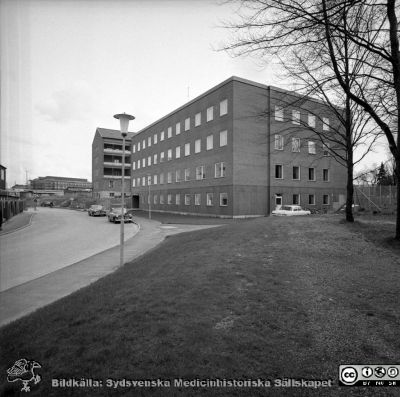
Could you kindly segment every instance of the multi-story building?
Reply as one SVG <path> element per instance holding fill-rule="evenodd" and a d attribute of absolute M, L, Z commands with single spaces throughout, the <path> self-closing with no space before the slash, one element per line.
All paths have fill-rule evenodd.
<path fill-rule="evenodd" d="M 6 167 L 0 165 L 0 190 L 5 190 L 6 188 Z"/>
<path fill-rule="evenodd" d="M 331 154 L 330 142 L 323 142 L 316 132 L 323 131 L 325 135 L 334 134 L 338 123 L 332 111 L 321 102 L 310 98 L 303 98 L 291 92 L 234 77 L 225 81 L 131 136 L 131 154 L 129 158 L 131 166 L 131 184 L 132 206 L 139 209 L 202 215 L 236 217 L 267 215 L 278 206 L 286 204 L 299 204 L 306 208 L 329 209 L 335 203 L 344 202 L 346 179 L 346 171 Z M 97 173 L 102 171 L 103 164 L 93 166 Z"/>
<path fill-rule="evenodd" d="M 46 176 L 44 177 L 39 177 L 31 181 L 31 185 L 32 189 L 39 190 L 63 190 L 72 187 L 76 188 L 91 189 L 93 184 L 86 179 L 80 178 L 63 177 L 51 176 Z"/>
<path fill-rule="evenodd" d="M 108 197 L 121 197 L 122 163 L 122 156 L 123 152 L 121 131 L 117 130 L 97 128 L 92 145 L 92 171 L 93 191 L 96 196 L 101 198 Z M 134 133 L 128 133 L 125 145 L 125 195 L 131 197 L 131 138 Z"/>

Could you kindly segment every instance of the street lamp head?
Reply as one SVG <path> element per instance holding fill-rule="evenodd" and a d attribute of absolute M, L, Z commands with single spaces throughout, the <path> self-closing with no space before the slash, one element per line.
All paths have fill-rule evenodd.
<path fill-rule="evenodd" d="M 124 137 L 125 136 L 127 135 L 129 122 L 130 120 L 134 120 L 135 118 L 134 116 L 124 113 L 120 114 L 118 114 L 114 115 L 114 118 L 119 119 L 120 123 L 120 127 L 121 133 Z"/>

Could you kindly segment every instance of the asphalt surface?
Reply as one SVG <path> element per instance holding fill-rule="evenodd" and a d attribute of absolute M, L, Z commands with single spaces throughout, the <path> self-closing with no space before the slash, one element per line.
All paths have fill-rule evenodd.
<path fill-rule="evenodd" d="M 97 253 L 118 245 L 120 240 L 119 225 L 108 222 L 106 217 L 89 217 L 86 212 L 74 211 L 63 209 L 39 207 L 37 212 L 31 211 L 25 212 L 21 217 L 25 217 L 33 214 L 28 227 L 18 228 L 15 232 L 3 233 L 0 237 L 0 291 L 6 290 L 50 273 L 80 261 Z M 125 240 L 131 238 L 138 230 L 137 224 L 125 223 Z"/>

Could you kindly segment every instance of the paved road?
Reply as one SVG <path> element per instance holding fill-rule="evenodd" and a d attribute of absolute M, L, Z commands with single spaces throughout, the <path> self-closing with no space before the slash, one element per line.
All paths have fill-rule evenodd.
<path fill-rule="evenodd" d="M 103 217 L 89 217 L 86 212 L 73 211 L 69 210 L 44 208 L 41 207 L 34 215 L 31 226 L 15 232 L 0 237 L 0 292 L 73 264 L 97 253 L 119 244 L 119 226 L 109 222 Z M 131 238 L 137 231 L 137 226 L 133 224 L 125 224 L 125 239 Z"/>

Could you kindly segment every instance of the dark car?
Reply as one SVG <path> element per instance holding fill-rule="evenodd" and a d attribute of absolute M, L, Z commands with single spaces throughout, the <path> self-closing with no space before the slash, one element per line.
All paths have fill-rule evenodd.
<path fill-rule="evenodd" d="M 120 208 L 112 208 L 108 215 L 108 220 L 111 222 L 117 223 L 121 222 L 122 214 L 122 209 Z M 132 214 L 129 213 L 128 214 L 126 209 L 124 209 L 124 223 L 127 222 L 132 222 L 133 220 Z"/>
<path fill-rule="evenodd" d="M 88 215 L 91 216 L 106 216 L 106 211 L 102 205 L 91 205 L 89 209 L 88 210 Z"/>
<path fill-rule="evenodd" d="M 43 207 L 53 207 L 54 205 L 52 201 L 43 201 L 40 205 Z"/>

